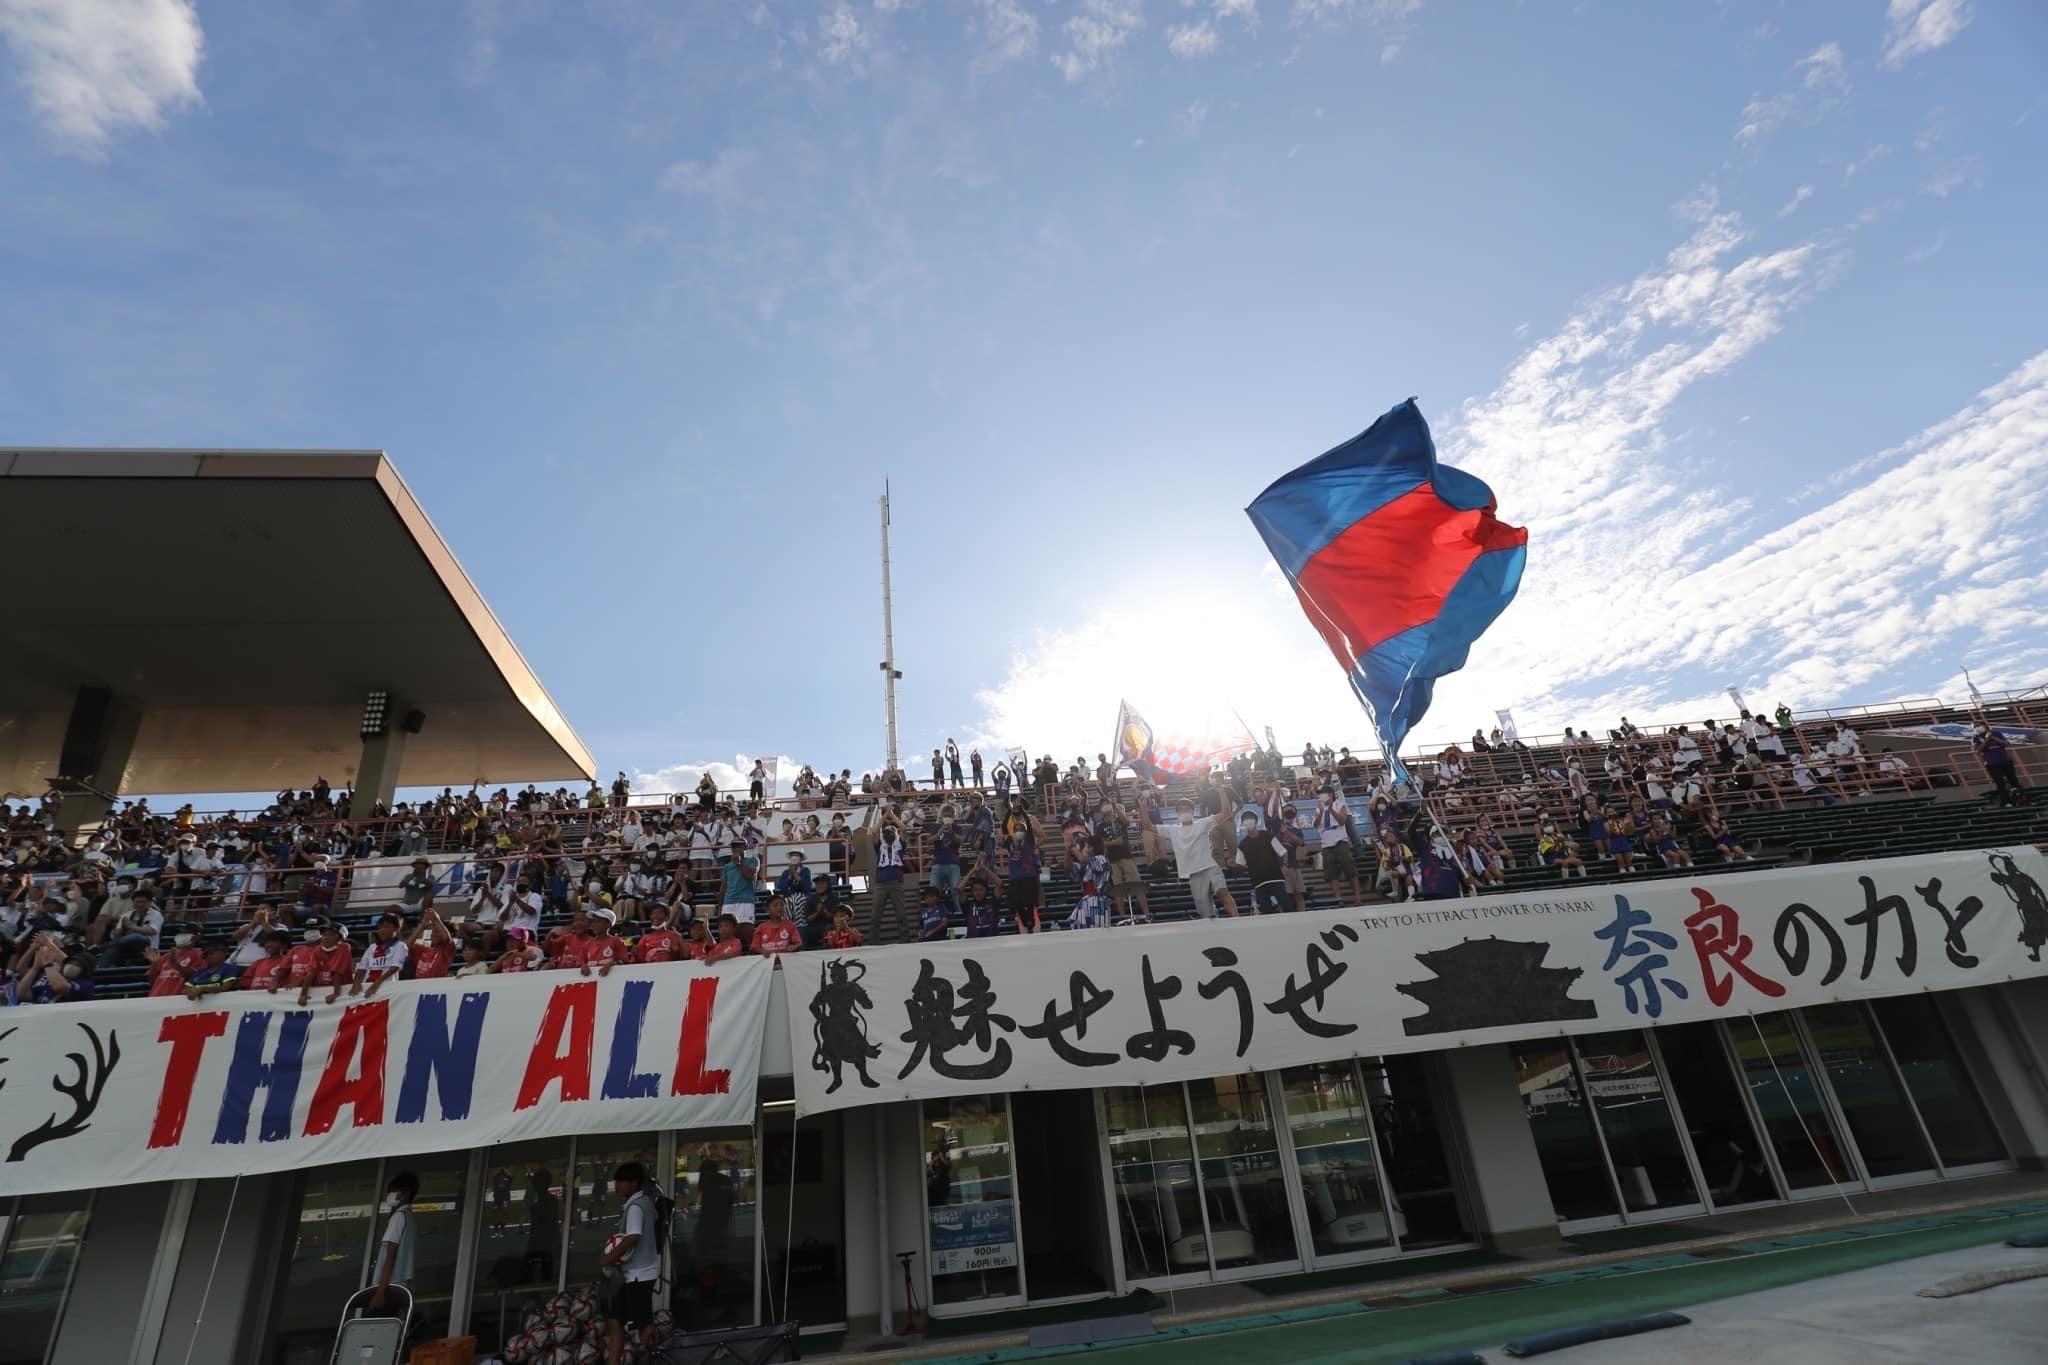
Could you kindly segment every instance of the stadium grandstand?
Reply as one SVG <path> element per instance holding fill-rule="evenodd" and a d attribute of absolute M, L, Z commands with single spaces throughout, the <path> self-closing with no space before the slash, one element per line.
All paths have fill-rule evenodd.
<path fill-rule="evenodd" d="M 1193 1312 L 1382 1280 L 1376 1304 L 1480 1266 L 1576 1276 L 1594 1248 L 1747 1236 L 1867 1207 L 1946 1209 L 2043 1198 L 2048 905 L 2032 872 L 2048 834 L 2048 694 L 2034 692 L 1690 717 L 1420 748 L 1395 772 L 1365 744 L 1217 752 L 1209 770 L 1157 785 L 1106 757 L 935 752 L 928 777 L 824 763 L 666 794 L 608 783 L 381 454 L 26 452 L 3 458 L 31 555 L 108 526 L 190 581 L 232 581 L 310 541 L 352 544 L 377 620 L 338 596 L 301 624 L 351 648 L 275 652 L 200 601 L 143 627 L 25 601 L 0 691 L 9 715 L 0 842 L 0 1087 L 0 1361 L 327 1361 L 351 1295 L 401 1285 L 417 1342 L 511 1365 L 595 1359 L 592 1285 L 614 1259 L 632 1170 L 655 1175 L 675 1207 L 660 1232 L 659 1319 L 702 1349 L 870 1352 L 924 1336 L 995 1350 L 1024 1328 L 1178 1312 L 1170 1295 L 1200 1289 Z M 1386 990 L 1338 992 L 1360 934 L 1377 934 Z M 1199 1033 L 1189 1012 L 1236 996 L 1238 1027 Z M 646 1070 L 656 1014 L 675 1044 L 673 1076 Z M 211 809 L 202 792 L 277 790 L 260 807 Z M 90 563 L 70 603 L 119 599 Z M 176 529 L 213 519 L 247 534 L 195 539 Z M 674 1105 L 643 1121 L 594 1105 Z"/>

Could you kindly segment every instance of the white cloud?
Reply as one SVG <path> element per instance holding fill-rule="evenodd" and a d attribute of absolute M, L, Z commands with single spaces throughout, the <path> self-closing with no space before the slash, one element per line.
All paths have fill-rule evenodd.
<path fill-rule="evenodd" d="M 1954 40 L 1973 18 L 1968 0 L 1890 0 L 1887 12 L 1887 28 L 1883 60 L 1885 66 L 1896 69 L 1915 57 L 1937 50 Z"/>
<path fill-rule="evenodd" d="M 1751 144 L 1777 130 L 1798 107 L 1797 97 L 1790 94 L 1780 94 L 1769 97 L 1753 96 L 1745 105 L 1736 135 L 1738 142 Z"/>
<path fill-rule="evenodd" d="M 663 173 L 662 182 L 664 188 L 704 197 L 725 210 L 734 207 L 744 201 L 746 174 L 759 160 L 758 154 L 748 147 L 725 148 L 708 164 L 692 160 L 674 163 Z"/>
<path fill-rule="evenodd" d="M 132 129 L 159 130 L 170 112 L 201 102 L 197 75 L 204 51 L 204 37 L 192 0 L 0 0 L 0 29 L 42 124 L 59 140 L 87 157 L 99 157 L 113 138 Z"/>
<path fill-rule="evenodd" d="M 1795 64 L 1795 69 L 1803 71 L 1802 83 L 1807 90 L 1846 91 L 1848 87 L 1843 50 L 1838 42 L 1831 41 L 1818 48 Z"/>
<path fill-rule="evenodd" d="M 1173 55 L 1184 60 L 1204 58 L 1213 54 L 1219 46 L 1219 33 L 1214 24 L 1205 19 L 1193 24 L 1170 26 L 1167 31 L 1167 47 Z"/>
<path fill-rule="evenodd" d="M 1780 209 L 1777 216 L 1783 218 L 1790 216 L 1812 197 L 1815 191 L 1811 184 L 1802 184 L 1796 189 L 1791 197 Z"/>
<path fill-rule="evenodd" d="M 1068 50 L 1054 55 L 1051 60 L 1069 82 L 1077 82 L 1112 59 L 1114 55 L 1143 24 L 1142 0 L 1083 0 L 1084 13 L 1069 18 L 1061 29 L 1069 44 Z"/>
<path fill-rule="evenodd" d="M 1213 9 L 1218 18 L 1230 18 L 1238 20 L 1248 27 L 1255 28 L 1258 20 L 1258 0 L 1214 0 Z"/>
<path fill-rule="evenodd" d="M 1981 185 L 1981 172 L 1978 158 L 1970 157 L 1944 164 L 1924 187 L 1925 192 L 1936 197 L 1945 198 L 1965 187 L 1975 188 Z"/>
<path fill-rule="evenodd" d="M 1371 22 L 1388 22 L 1409 17 L 1421 9 L 1423 0 L 1295 0 L 1291 15 L 1293 23 L 1330 23 L 1361 16 Z"/>
<path fill-rule="evenodd" d="M 1032 55 L 1038 49 L 1038 19 L 1015 0 L 981 0 L 981 30 L 986 45 L 974 62 L 978 69 L 988 70 Z"/>
<path fill-rule="evenodd" d="M 1878 161 L 1891 155 L 1893 149 L 1887 144 L 1879 143 L 1871 146 L 1859 157 L 1845 166 L 1845 179 L 1851 179 Z"/>
<path fill-rule="evenodd" d="M 873 40 L 851 8 L 841 0 L 820 22 L 821 53 L 829 64 L 856 63 L 872 46 Z"/>

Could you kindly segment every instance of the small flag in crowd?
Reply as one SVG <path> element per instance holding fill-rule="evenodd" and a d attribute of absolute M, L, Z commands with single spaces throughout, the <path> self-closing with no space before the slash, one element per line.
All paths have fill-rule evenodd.
<path fill-rule="evenodd" d="M 1122 701 L 1117 718 L 1115 748 L 1120 763 L 1127 766 L 1142 779 L 1161 785 L 1171 779 L 1206 774 L 1218 760 L 1232 758 L 1255 747 L 1249 738 L 1165 736 L 1156 736 L 1150 724 L 1126 701 Z"/>
<path fill-rule="evenodd" d="M 1527 532 L 1496 519 L 1494 494 L 1480 479 L 1437 463 L 1434 442 L 1413 398 L 1384 415 L 1362 434 L 1276 480 L 1246 510 L 1370 714 L 1386 753 L 1397 769 L 1398 746 L 1429 707 L 1436 679 L 1464 666 L 1470 647 L 1515 596 L 1525 563 Z"/>

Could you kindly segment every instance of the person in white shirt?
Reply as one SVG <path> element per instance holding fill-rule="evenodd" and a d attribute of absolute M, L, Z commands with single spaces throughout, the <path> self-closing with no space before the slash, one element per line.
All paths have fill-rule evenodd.
<path fill-rule="evenodd" d="M 1225 814 L 1196 817 L 1193 800 L 1183 798 L 1176 805 L 1177 823 L 1159 826 L 1158 832 L 1171 846 L 1178 876 L 1189 883 L 1196 913 L 1203 918 L 1214 918 L 1219 911 L 1236 918 L 1238 912 L 1212 848 L 1211 832 L 1218 820 L 1229 820 L 1229 794 L 1218 785 Z"/>
<path fill-rule="evenodd" d="M 654 1345 L 655 1326 L 653 1293 L 660 1276 L 661 1238 L 654 1196 L 649 1189 L 644 1165 L 630 1160 L 615 1168 L 613 1183 L 621 1202 L 620 1231 L 608 1240 L 599 1262 L 610 1291 L 603 1308 L 607 1326 L 607 1361 L 618 1362 L 624 1357 L 626 1331 L 636 1331 L 644 1348 Z"/>
<path fill-rule="evenodd" d="M 403 926 L 399 916 L 394 913 L 387 913 L 380 917 L 373 927 L 371 940 L 356 963 L 355 978 L 350 993 L 374 996 L 385 981 L 400 975 L 409 957 L 407 945 L 400 936 Z"/>
<path fill-rule="evenodd" d="M 387 1219 L 373 1265 L 372 1291 L 366 1306 L 369 1312 L 410 1310 L 416 1241 L 415 1220 L 412 1205 L 418 1194 L 419 1180 L 413 1173 L 401 1171 L 388 1182 L 383 1206 Z M 394 1289 L 403 1291 L 403 1297 L 393 1294 Z"/>
<path fill-rule="evenodd" d="M 154 894 L 147 888 L 140 888 L 134 893 L 130 911 L 106 931 L 107 939 L 99 954 L 96 965 L 101 970 L 141 961 L 145 955 L 144 950 L 157 950 L 164 921 L 163 913 L 156 907 Z"/>

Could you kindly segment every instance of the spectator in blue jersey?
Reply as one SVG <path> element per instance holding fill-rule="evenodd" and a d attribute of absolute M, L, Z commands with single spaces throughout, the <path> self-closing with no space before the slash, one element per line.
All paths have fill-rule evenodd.
<path fill-rule="evenodd" d="M 874 858 L 871 876 L 871 923 L 880 934 L 887 923 L 882 916 L 893 915 L 900 921 L 906 910 L 907 840 L 902 822 L 894 810 L 885 808 L 879 816 L 874 839 Z"/>
<path fill-rule="evenodd" d="M 1042 862 L 1039 842 L 1043 832 L 1036 819 L 1027 812 L 1019 811 L 1005 821 L 1008 829 L 1002 845 L 1007 861 L 1007 908 L 1017 923 L 1019 932 L 1034 933 L 1038 931 L 1043 900 L 1043 889 L 1040 877 Z"/>
<path fill-rule="evenodd" d="M 999 762 L 993 772 L 993 783 L 996 799 L 1000 803 L 1007 803 L 1012 787 L 1012 774 L 1007 762 Z"/>
<path fill-rule="evenodd" d="M 2016 763 L 2004 735 L 1980 719 L 1975 723 L 1971 743 L 1992 783 L 1999 805 L 2008 807 L 2027 803 L 2027 793 L 2020 781 Z"/>
<path fill-rule="evenodd" d="M 920 941 L 944 941 L 948 936 L 948 917 L 947 906 L 934 886 L 928 885 L 922 889 L 918 936 Z"/>
<path fill-rule="evenodd" d="M 944 901 L 953 903 L 962 874 L 963 833 L 956 820 L 953 805 L 941 806 L 936 829 L 929 835 L 930 863 L 928 875 L 928 889 L 936 890 Z"/>
<path fill-rule="evenodd" d="M 815 885 L 804 854 L 799 848 L 787 852 L 784 870 L 778 875 L 774 884 L 774 892 L 783 897 L 791 919 L 801 924 L 809 918 L 808 913 L 815 891 Z"/>
<path fill-rule="evenodd" d="M 965 907 L 966 937 L 971 938 L 993 937 L 999 933 L 1001 909 L 991 893 L 989 880 L 971 876 L 966 885 L 966 902 Z"/>
<path fill-rule="evenodd" d="M 972 777 L 972 785 L 977 788 L 984 786 L 983 760 L 977 748 L 970 754 L 970 766 Z"/>
<path fill-rule="evenodd" d="M 235 989 L 238 985 L 242 967 L 228 960 L 230 953 L 228 944 L 217 941 L 207 945 L 204 950 L 204 964 L 187 977 L 183 993 L 190 999 Z"/>

